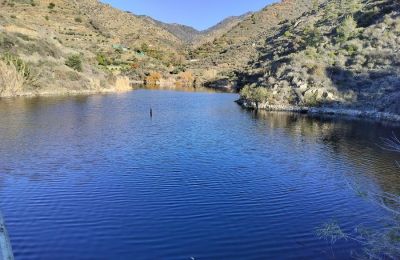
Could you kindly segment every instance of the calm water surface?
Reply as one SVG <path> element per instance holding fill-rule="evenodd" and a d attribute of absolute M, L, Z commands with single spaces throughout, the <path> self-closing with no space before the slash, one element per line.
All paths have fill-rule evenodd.
<path fill-rule="evenodd" d="M 253 113 L 243 110 L 233 102 L 238 96 L 229 94 L 139 90 L 127 94 L 82 97 L 0 100 L 0 207 L 6 219 L 16 259 L 192 259 L 308 259 L 347 258 L 357 245 L 350 242 L 339 242 L 331 248 L 329 243 L 317 239 L 314 233 L 316 227 L 331 220 L 337 221 L 348 232 L 360 223 L 375 226 L 385 214 L 378 206 L 357 195 L 347 184 L 355 182 L 365 190 L 399 192 L 400 178 L 394 162 L 399 157 L 395 154 L 383 151 L 377 146 L 380 137 L 389 137 L 393 131 L 400 132 L 396 127 L 368 122 L 310 118 L 282 113 Z M 154 112 L 154 118 L 149 117 L 150 106 Z"/>

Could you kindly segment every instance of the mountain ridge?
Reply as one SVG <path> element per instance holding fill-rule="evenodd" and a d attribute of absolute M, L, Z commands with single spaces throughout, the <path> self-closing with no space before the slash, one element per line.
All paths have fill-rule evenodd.
<path fill-rule="evenodd" d="M 199 30 L 191 26 L 186 25 L 177 23 L 166 23 L 155 19 L 149 16 L 145 15 L 139 15 L 139 16 L 156 23 L 160 25 L 174 35 L 188 44 L 193 44 L 197 41 L 203 42 L 208 40 L 212 40 L 217 37 L 229 30 L 235 25 L 244 19 L 248 16 L 252 14 L 252 12 L 247 12 L 242 15 L 234 16 L 230 16 L 226 18 L 214 25 L 204 30 Z"/>

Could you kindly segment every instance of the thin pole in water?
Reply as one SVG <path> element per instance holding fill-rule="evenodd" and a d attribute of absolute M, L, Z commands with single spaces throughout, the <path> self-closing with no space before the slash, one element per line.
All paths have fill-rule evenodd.
<path fill-rule="evenodd" d="M 150 116 L 152 119 L 153 115 L 153 111 L 151 107 L 150 109 Z"/>

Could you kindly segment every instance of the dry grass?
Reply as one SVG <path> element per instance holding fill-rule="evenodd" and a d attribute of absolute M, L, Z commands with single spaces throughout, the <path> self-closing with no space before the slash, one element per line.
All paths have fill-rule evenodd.
<path fill-rule="evenodd" d="M 6 63 L 0 60 L 0 96 L 13 96 L 17 95 L 23 91 L 24 80 L 24 76 L 19 72 L 18 71 L 16 67 L 12 64 L 7 65 Z"/>
<path fill-rule="evenodd" d="M 123 92 L 127 91 L 132 90 L 132 87 L 130 85 L 130 81 L 128 77 L 117 76 L 116 78 L 115 85 L 114 87 L 117 92 Z"/>
<path fill-rule="evenodd" d="M 147 76 L 145 81 L 146 83 L 146 85 L 151 86 L 155 86 L 159 84 L 161 79 L 162 79 L 162 75 L 158 72 L 153 72 L 148 76 Z"/>
<path fill-rule="evenodd" d="M 192 72 L 188 71 L 184 72 L 181 72 L 178 76 L 178 84 L 184 86 L 190 87 L 193 86 L 195 79 Z"/>

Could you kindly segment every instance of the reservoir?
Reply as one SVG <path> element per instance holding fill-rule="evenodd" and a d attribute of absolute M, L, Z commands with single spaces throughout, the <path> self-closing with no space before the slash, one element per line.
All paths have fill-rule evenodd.
<path fill-rule="evenodd" d="M 4 217 L 16 259 L 236 259 L 341 259 L 350 257 L 353 251 L 361 250 L 360 245 L 350 240 L 340 240 L 333 244 L 316 236 L 316 229 L 325 223 L 334 221 L 350 234 L 359 224 L 378 229 L 383 219 L 390 217 L 384 209 L 358 192 L 379 194 L 385 192 L 398 194 L 400 190 L 400 171 L 396 165 L 399 155 L 381 148 L 382 139 L 400 132 L 398 127 L 381 123 L 284 113 L 246 111 L 233 102 L 239 97 L 234 94 L 149 90 L 144 89 L 121 94 L 63 97 L 1 99 L 0 104 L 0 208 Z M 148 116 L 151 107 L 153 116 Z"/>

